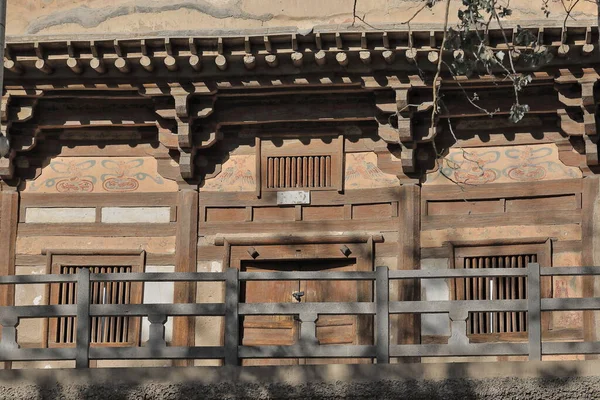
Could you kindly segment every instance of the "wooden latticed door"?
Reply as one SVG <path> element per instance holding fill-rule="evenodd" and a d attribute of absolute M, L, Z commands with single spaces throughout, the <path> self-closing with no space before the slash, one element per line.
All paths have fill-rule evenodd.
<path fill-rule="evenodd" d="M 342 281 L 249 281 L 242 288 L 245 303 L 327 302 L 349 302 L 364 301 L 365 296 L 370 296 L 371 292 L 370 282 Z M 250 346 L 285 345 L 293 345 L 299 337 L 300 324 L 294 316 L 248 316 L 243 319 L 242 332 L 242 344 Z M 372 326 L 370 317 L 350 315 L 320 315 L 316 323 L 316 337 L 320 345 L 361 344 L 372 343 Z M 329 271 L 334 272 L 357 271 L 354 260 L 319 260 L 315 261 L 307 260 L 300 262 L 283 261 L 271 262 L 252 262 L 244 263 L 243 270 L 250 272 L 305 271 Z M 243 365 L 284 365 L 338 363 L 357 363 L 366 361 L 358 359 L 248 359 L 243 361 Z M 304 295 L 294 297 L 294 293 Z"/>

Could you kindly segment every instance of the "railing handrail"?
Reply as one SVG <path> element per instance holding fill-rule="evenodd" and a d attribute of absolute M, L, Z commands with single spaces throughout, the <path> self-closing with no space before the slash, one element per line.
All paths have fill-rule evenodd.
<path fill-rule="evenodd" d="M 77 302 L 71 305 L 9 306 L 0 307 L 0 324 L 3 328 L 0 344 L 0 360 L 76 360 L 76 368 L 87 368 L 91 359 L 204 358 L 223 359 L 226 364 L 238 364 L 240 358 L 251 357 L 361 357 L 376 358 L 378 363 L 389 363 L 390 357 L 462 355 L 528 355 L 530 359 L 539 360 L 543 354 L 559 354 L 600 353 L 600 342 L 588 343 L 543 343 L 541 336 L 541 311 L 600 310 L 600 298 L 569 298 L 559 299 L 541 298 L 540 280 L 542 276 L 589 275 L 600 275 L 600 267 L 541 267 L 536 263 L 531 263 L 525 268 L 410 270 L 391 271 L 386 267 L 377 267 L 375 271 L 357 272 L 244 272 L 231 268 L 223 272 L 174 273 L 113 273 L 91 274 L 89 269 L 83 268 L 76 274 L 24 275 L 0 276 L 0 285 L 13 284 L 46 284 L 76 282 Z M 517 277 L 527 277 L 527 299 L 515 300 L 482 300 L 390 301 L 390 280 L 407 279 L 435 279 Z M 368 302 L 240 303 L 240 284 L 245 281 L 292 280 L 337 280 L 374 281 L 374 301 Z M 166 282 L 171 281 L 224 282 L 226 288 L 225 301 L 220 303 L 158 304 L 90 304 L 91 282 L 116 282 Z M 528 343 L 469 343 L 466 326 L 469 313 L 476 312 L 527 312 Z M 225 341 L 223 346 L 205 347 L 168 347 L 164 335 L 164 325 L 168 316 L 225 316 Z M 404 313 L 429 314 L 448 313 L 452 334 L 447 344 L 391 344 L 389 328 L 390 315 Z M 148 345 L 144 347 L 90 347 L 90 318 L 99 316 L 147 316 L 151 324 Z M 300 322 L 300 337 L 296 344 L 289 346 L 240 346 L 240 315 L 297 315 Z M 17 343 L 16 329 L 20 319 L 58 317 L 77 316 L 75 348 L 21 349 Z M 321 315 L 374 315 L 376 326 L 374 345 L 350 345 L 320 346 L 316 338 L 316 319 Z"/>

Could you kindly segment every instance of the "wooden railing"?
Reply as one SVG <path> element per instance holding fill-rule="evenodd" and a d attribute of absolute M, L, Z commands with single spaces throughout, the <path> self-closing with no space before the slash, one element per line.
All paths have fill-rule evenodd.
<path fill-rule="evenodd" d="M 132 273 L 90 274 L 89 269 L 80 269 L 76 275 L 24 275 L 0 277 L 0 286 L 10 284 L 46 284 L 76 281 L 76 305 L 52 305 L 0 307 L 0 324 L 3 328 L 0 344 L 0 361 L 76 360 L 76 368 L 88 368 L 90 360 L 123 359 L 222 359 L 225 365 L 238 365 L 244 358 L 329 358 L 373 358 L 379 363 L 389 363 L 391 357 L 472 356 L 528 356 L 530 360 L 541 360 L 542 355 L 575 354 L 600 354 L 600 342 L 542 342 L 541 311 L 600 310 L 600 298 L 541 298 L 540 279 L 544 276 L 567 276 L 600 275 L 600 267 L 562 267 L 540 268 L 539 264 L 531 263 L 526 268 L 504 269 L 456 269 L 391 271 L 386 267 L 378 267 L 372 272 L 240 272 L 236 269 L 229 269 L 221 273 Z M 511 277 L 527 277 L 527 300 L 390 301 L 390 281 L 404 279 L 436 279 Z M 196 282 L 225 282 L 225 302 L 193 304 L 143 304 L 99 305 L 90 303 L 90 287 L 93 282 L 135 282 L 191 281 Z M 371 281 L 375 283 L 374 302 L 240 303 L 240 283 L 246 281 L 280 281 L 284 280 L 335 280 Z M 466 327 L 469 312 L 514 312 L 527 311 L 528 341 L 521 343 L 469 343 Z M 406 313 L 428 314 L 445 313 L 449 315 L 451 334 L 447 344 L 390 344 L 390 315 Z M 225 321 L 224 345 L 211 347 L 171 347 L 166 344 L 164 326 L 168 316 L 223 316 Z M 149 340 L 144 347 L 102 347 L 90 346 L 91 316 L 147 316 L 150 322 Z M 296 344 L 288 346 L 245 346 L 240 344 L 240 317 L 250 315 L 295 315 L 300 322 L 300 334 Z M 59 348 L 20 348 L 17 342 L 17 329 L 20 319 L 59 317 L 76 316 L 76 346 Z M 375 320 L 374 345 L 318 345 L 315 322 L 319 315 L 372 315 Z"/>

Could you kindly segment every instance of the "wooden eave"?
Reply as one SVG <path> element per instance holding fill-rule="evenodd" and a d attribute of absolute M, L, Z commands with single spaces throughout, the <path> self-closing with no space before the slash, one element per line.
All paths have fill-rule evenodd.
<path fill-rule="evenodd" d="M 409 28 L 405 25 L 384 25 L 380 29 L 352 27 L 347 25 L 319 26 L 307 31 L 290 28 L 237 31 L 165 32 L 159 35 L 128 34 L 88 35 L 8 36 L 6 46 L 7 70 L 5 79 L 9 81 L 34 79 L 40 81 L 95 79 L 116 81 L 120 79 L 145 81 L 156 80 L 219 78 L 233 76 L 277 76 L 321 73 L 325 71 L 346 73 L 405 72 L 416 71 L 416 64 L 422 71 L 431 72 L 437 68 L 437 63 L 428 57 L 430 52 L 438 52 L 444 33 L 439 25 L 414 24 Z M 522 26 L 529 29 L 556 56 L 547 68 L 590 63 L 597 52 L 598 29 L 595 20 L 569 21 L 565 30 L 557 21 L 532 21 Z M 511 43 L 516 33 L 516 25 L 508 22 L 501 27 L 492 25 L 486 38 L 492 51 L 506 51 L 505 35 Z M 569 45 L 567 55 L 557 56 L 560 45 Z M 517 60 L 516 69 L 527 71 L 532 69 Z M 416 50 L 416 58 L 409 57 L 407 50 Z M 444 57 L 452 57 L 451 52 L 444 52 Z M 514 47 L 523 51 L 531 51 L 519 46 Z"/>

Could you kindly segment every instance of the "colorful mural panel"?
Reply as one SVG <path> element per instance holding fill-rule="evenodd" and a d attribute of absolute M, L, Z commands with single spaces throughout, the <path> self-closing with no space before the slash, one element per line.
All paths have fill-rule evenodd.
<path fill-rule="evenodd" d="M 130 157 L 107 158 L 97 157 L 86 158 L 80 157 L 56 157 L 42 171 L 41 175 L 34 181 L 27 182 L 25 192 L 48 193 L 116 193 L 139 192 L 154 192 L 177 191 L 178 187 L 175 182 L 163 179 L 157 172 L 157 161 L 151 157 L 134 158 Z"/>
<path fill-rule="evenodd" d="M 579 168 L 566 166 L 559 160 L 557 146 L 553 144 L 546 144 L 542 145 L 530 145 L 484 148 L 450 149 L 447 156 L 443 158 L 441 168 L 427 175 L 426 184 L 449 184 L 456 183 L 474 185 L 492 183 L 530 182 L 549 180 L 576 178 L 582 178 L 582 173 Z"/>
<path fill-rule="evenodd" d="M 205 191 L 232 192 L 256 191 L 256 157 L 253 155 L 232 155 L 222 166 L 222 170 L 215 178 L 207 179 L 201 190 Z"/>
<path fill-rule="evenodd" d="M 365 152 L 361 153 L 350 153 L 346 154 L 345 171 L 345 189 L 359 189 L 398 186 L 399 182 L 395 175 L 384 173 L 377 165 L 377 155 L 373 152 Z"/>

